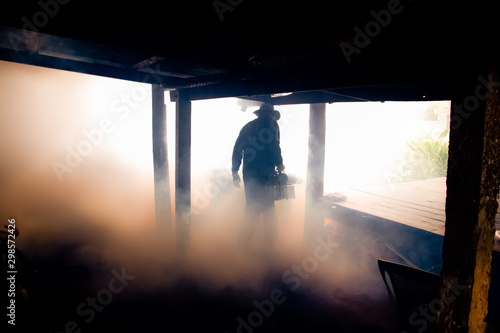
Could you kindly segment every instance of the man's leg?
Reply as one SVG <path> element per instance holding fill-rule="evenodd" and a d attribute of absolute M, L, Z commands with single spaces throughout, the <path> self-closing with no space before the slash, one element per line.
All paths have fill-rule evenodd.
<path fill-rule="evenodd" d="M 244 180 L 246 203 L 244 220 L 240 235 L 240 245 L 242 249 L 246 251 L 249 247 L 256 227 L 261 209 L 259 205 L 259 196 L 258 187 L 255 180 L 250 178 Z"/>
<path fill-rule="evenodd" d="M 272 203 L 268 203 L 265 208 L 263 213 L 264 223 L 264 249 L 267 254 L 272 254 L 275 249 L 277 238 L 277 223 L 276 218 L 274 200 Z"/>
<path fill-rule="evenodd" d="M 240 245 L 243 250 L 247 251 L 249 247 L 257 225 L 260 212 L 258 205 L 254 202 L 247 202 L 245 209 L 245 213 L 243 225 L 241 230 L 240 239 Z"/>

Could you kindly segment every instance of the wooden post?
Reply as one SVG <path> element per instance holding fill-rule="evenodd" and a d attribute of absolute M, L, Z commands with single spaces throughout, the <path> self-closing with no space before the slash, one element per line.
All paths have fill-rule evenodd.
<path fill-rule="evenodd" d="M 447 185 L 446 212 L 446 227 L 443 248 L 443 264 L 440 302 L 434 302 L 435 309 L 430 309 L 431 313 L 438 314 L 438 332 L 485 332 L 486 326 L 484 321 L 487 311 L 492 251 L 494 243 L 494 225 L 500 182 L 500 112 L 498 67 L 478 76 L 472 76 L 460 84 L 456 94 L 452 101 L 451 125 Z"/>
<path fill-rule="evenodd" d="M 175 192 L 176 218 L 176 230 L 178 247 L 183 253 L 189 246 L 191 214 L 191 101 L 185 98 L 182 90 L 177 92 L 176 105 L 176 158 L 175 179 L 176 183 Z"/>
<path fill-rule="evenodd" d="M 164 96 L 164 88 L 158 85 L 152 85 L 152 128 L 153 150 L 154 178 L 155 200 L 155 206 L 156 222 L 158 230 L 166 230 L 170 228 L 171 224 L 171 199 L 168 160 L 168 154 L 166 130 L 166 112 Z"/>
<path fill-rule="evenodd" d="M 308 155 L 307 177 L 306 190 L 306 200 L 304 230 L 304 240 L 309 241 L 313 241 L 322 229 L 324 225 L 324 210 L 320 200 L 323 196 L 324 186 L 325 143 L 326 119 L 325 109 L 326 111 L 326 104 L 310 104 Z"/>

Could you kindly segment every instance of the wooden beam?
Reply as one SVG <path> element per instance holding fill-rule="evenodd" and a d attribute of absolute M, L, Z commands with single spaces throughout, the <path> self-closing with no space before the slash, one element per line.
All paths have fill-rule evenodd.
<path fill-rule="evenodd" d="M 429 309 L 438 315 L 438 332 L 485 332 L 486 327 L 485 318 L 488 306 L 488 292 L 490 280 L 491 260 L 494 241 L 494 226 L 500 182 L 500 105 L 498 66 L 479 75 L 471 76 L 462 82 L 457 82 L 457 92 L 452 101 L 451 125 L 447 185 L 445 237 L 443 247 L 443 261 L 441 291 L 441 302 L 435 302 L 440 311 Z"/>
<path fill-rule="evenodd" d="M 155 206 L 156 222 L 158 230 L 165 230 L 170 228 L 172 222 L 170 184 L 169 173 L 166 122 L 165 91 L 160 85 L 152 85 L 152 128 L 153 150 L 154 177 L 155 199 Z"/>
<path fill-rule="evenodd" d="M 157 84 L 161 84 L 165 87 L 174 87 L 178 85 L 192 85 L 219 80 L 220 69 L 202 67 L 182 61 L 177 61 L 170 59 L 166 62 L 164 57 L 141 51 L 140 52 L 122 49 L 108 45 L 88 42 L 26 30 L 0 26 L 0 41 L 8 41 L 0 44 L 0 59 L 9 61 L 77 72 L 142 82 L 153 82 Z M 144 79 L 146 75 L 148 79 Z"/>
<path fill-rule="evenodd" d="M 311 104 L 310 107 L 308 153 L 307 179 L 306 188 L 306 201 L 304 229 L 304 239 L 307 241 L 314 240 L 323 227 L 324 223 L 324 213 L 322 208 L 321 199 L 323 197 L 324 185 L 325 144 L 326 118 L 326 104 Z"/>
<path fill-rule="evenodd" d="M 345 102 L 399 101 L 423 101 L 450 100 L 452 96 L 449 87 L 442 85 L 430 85 L 386 86 L 366 86 L 343 88 L 328 90 L 297 91 L 285 96 L 272 97 L 268 94 L 263 95 L 245 96 L 239 96 L 239 98 L 252 101 L 265 102 L 275 105 L 332 103 Z"/>
<path fill-rule="evenodd" d="M 491 69 L 488 75 L 491 79 L 488 89 L 489 93 L 486 102 L 485 120 L 482 156 L 482 168 L 480 186 L 480 197 L 478 219 L 478 224 L 475 232 L 478 236 L 478 243 L 475 255 L 475 262 L 474 281 L 472 292 L 471 310 L 469 316 L 469 332 L 475 332 L 486 331 L 485 318 L 488 312 L 488 294 L 490 286 L 492 251 L 494 244 L 495 220 L 498 207 L 498 199 L 500 188 L 500 93 L 499 89 L 500 73 L 498 68 Z"/>
<path fill-rule="evenodd" d="M 189 245 L 191 214 L 191 101 L 185 98 L 183 91 L 178 91 L 176 103 L 176 159 L 175 178 L 176 184 L 175 194 L 176 216 L 176 224 L 177 242 L 179 250 L 185 251 Z"/>
<path fill-rule="evenodd" d="M 363 100 L 378 101 L 403 100 L 439 100 L 448 99 L 445 88 L 452 80 L 443 81 L 442 76 L 431 70 L 422 82 L 422 72 L 417 70 L 418 75 L 407 73 L 407 78 L 403 80 L 399 75 L 389 75 L 390 72 L 381 71 L 382 66 L 370 67 L 342 66 L 317 69 L 321 75 L 314 71 L 282 72 L 270 72 L 266 70 L 255 68 L 251 71 L 226 72 L 216 68 L 205 66 L 201 67 L 181 61 L 141 52 L 129 51 L 128 57 L 124 57 L 125 50 L 107 45 L 86 42 L 29 31 L 30 39 L 24 35 L 29 32 L 13 28 L 0 27 L 0 40 L 5 39 L 6 43 L 0 43 L 0 59 L 20 63 L 141 82 L 160 84 L 167 89 L 182 89 L 190 100 L 208 99 L 226 97 L 249 96 L 297 91 L 308 91 L 340 89 L 329 95 L 295 96 L 273 98 L 275 105 L 306 103 L 346 102 Z M 420 82 L 417 86 L 413 82 Z"/>

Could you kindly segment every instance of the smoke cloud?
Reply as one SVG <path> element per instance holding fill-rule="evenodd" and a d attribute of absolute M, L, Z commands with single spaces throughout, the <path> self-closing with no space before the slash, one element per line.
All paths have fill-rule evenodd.
<path fill-rule="evenodd" d="M 239 251 L 238 242 L 245 206 L 244 191 L 233 187 L 228 167 L 233 144 L 241 127 L 254 117 L 250 110 L 241 113 L 235 99 L 193 103 L 192 211 L 190 249 L 184 254 L 177 253 L 173 222 L 169 232 L 159 233 L 155 226 L 154 191 L 151 139 L 151 111 L 150 86 L 22 65 L 0 62 L 1 151 L 0 178 L 1 187 L 0 210 L 3 221 L 14 218 L 20 234 L 16 240 L 16 249 L 25 256 L 19 287 L 25 288 L 27 309 L 19 308 L 19 319 L 29 330 L 36 326 L 38 331 L 59 332 L 72 322 L 83 331 L 106 331 L 113 327 L 124 333 L 182 323 L 184 330 L 201 329 L 208 332 L 265 331 L 280 332 L 311 328 L 314 321 L 316 332 L 330 331 L 355 332 L 368 327 L 374 331 L 392 327 L 392 319 L 384 288 L 376 266 L 378 251 L 376 239 L 362 231 L 326 218 L 325 232 L 313 246 L 305 246 L 302 241 L 305 215 L 305 169 L 307 161 L 308 110 L 298 106 L 276 107 L 280 112 L 281 141 L 286 171 L 304 181 L 295 185 L 296 199 L 278 201 L 275 206 L 278 223 L 277 246 L 273 257 L 266 256 L 263 251 L 262 224 L 258 226 L 248 254 Z M 172 201 L 174 162 L 172 104 L 167 104 Z M 134 277 L 120 293 L 112 293 L 115 280 L 118 273 Z M 70 169 L 56 172 L 54 162 Z M 188 323 L 180 317 L 189 315 Z"/>

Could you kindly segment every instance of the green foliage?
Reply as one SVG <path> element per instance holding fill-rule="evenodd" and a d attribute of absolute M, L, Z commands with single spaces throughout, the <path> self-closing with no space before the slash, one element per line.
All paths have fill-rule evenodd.
<path fill-rule="evenodd" d="M 395 175 L 391 181 L 394 182 L 403 182 L 415 180 L 420 180 L 438 177 L 445 177 L 447 172 L 448 150 L 448 129 L 440 134 L 438 138 L 433 138 L 428 135 L 406 142 L 408 148 L 398 166 Z"/>

